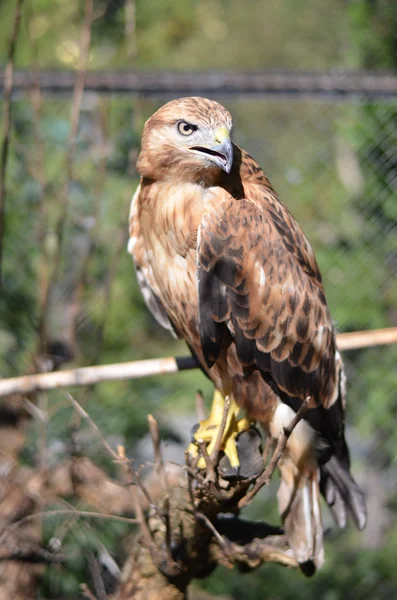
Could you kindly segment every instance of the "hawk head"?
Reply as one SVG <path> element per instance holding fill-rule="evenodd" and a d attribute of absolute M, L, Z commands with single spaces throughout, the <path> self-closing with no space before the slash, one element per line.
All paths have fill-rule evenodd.
<path fill-rule="evenodd" d="M 221 105 L 214 101 L 198 97 L 191 97 L 174 100 L 164 105 L 146 122 L 142 137 L 142 145 L 137 164 L 137 170 L 144 177 L 156 180 L 176 179 L 180 181 L 199 182 L 214 182 L 222 172 L 230 173 L 233 161 L 233 146 L 231 141 L 232 119 L 230 113 Z"/>

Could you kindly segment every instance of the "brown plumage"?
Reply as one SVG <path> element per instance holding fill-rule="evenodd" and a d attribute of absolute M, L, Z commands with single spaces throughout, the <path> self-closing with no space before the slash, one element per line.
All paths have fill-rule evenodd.
<path fill-rule="evenodd" d="M 319 493 L 320 487 L 340 527 L 344 526 L 348 509 L 360 530 L 366 523 L 365 505 L 362 494 L 349 473 L 349 456 L 344 434 L 345 387 L 342 361 L 335 344 L 335 331 L 326 301 L 319 271 L 312 249 L 299 226 L 276 194 L 263 171 L 251 156 L 230 142 L 232 118 L 225 108 L 213 101 L 201 98 L 184 98 L 168 103 L 153 115 L 145 125 L 137 168 L 143 178 L 132 202 L 129 251 L 133 254 L 139 281 L 147 304 L 161 325 L 184 339 L 222 395 L 232 394 L 251 419 L 259 420 L 275 439 L 304 399 L 311 396 L 311 408 L 293 433 L 280 466 L 282 480 L 279 491 L 280 510 L 291 545 L 300 563 L 321 566 L 323 553 Z"/>

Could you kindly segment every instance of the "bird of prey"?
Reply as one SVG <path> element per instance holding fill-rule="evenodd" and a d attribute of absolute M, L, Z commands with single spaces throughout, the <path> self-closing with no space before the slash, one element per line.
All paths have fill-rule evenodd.
<path fill-rule="evenodd" d="M 292 433 L 279 466 L 281 479 L 278 495 L 280 513 L 290 545 L 303 570 L 309 573 L 323 563 L 323 533 L 320 509 L 320 492 L 324 496 L 339 526 L 344 527 L 349 512 L 359 530 L 366 525 L 366 509 L 362 492 L 351 476 L 349 454 L 344 434 L 345 382 L 342 360 L 335 343 L 335 331 L 325 297 L 320 273 L 311 247 L 300 227 L 277 195 L 263 171 L 251 156 L 231 141 L 232 121 L 230 113 L 218 102 L 198 97 L 176 99 L 162 106 L 145 124 L 137 167 L 141 180 L 131 204 L 129 252 L 133 255 L 138 280 L 147 305 L 159 323 L 175 335 L 184 339 L 217 390 L 209 419 L 201 422 L 195 438 L 207 441 L 210 455 L 222 420 L 224 397 L 231 400 L 222 446 L 234 468 L 239 465 L 235 444 L 237 434 L 247 426 L 247 419 L 237 419 L 241 407 L 249 420 L 257 420 L 275 440 L 290 422 L 303 401 L 310 396 L 309 409 Z"/>

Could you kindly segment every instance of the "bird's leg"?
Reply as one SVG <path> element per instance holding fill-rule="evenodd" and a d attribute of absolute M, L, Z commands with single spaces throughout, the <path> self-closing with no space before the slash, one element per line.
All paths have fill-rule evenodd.
<path fill-rule="evenodd" d="M 202 441 L 208 444 L 207 448 L 207 452 L 210 457 L 213 454 L 217 444 L 218 433 L 223 424 L 223 419 L 225 404 L 225 400 L 219 391 L 215 390 L 213 401 L 208 419 L 201 421 L 193 435 L 194 442 L 189 445 L 189 454 L 196 457 L 198 453 L 198 448 L 197 443 Z M 220 448 L 228 458 L 232 468 L 238 468 L 240 464 L 236 444 L 236 438 L 241 432 L 250 428 L 250 421 L 246 418 L 237 419 L 240 408 L 232 397 L 230 401 L 222 434 Z M 198 467 L 204 469 L 206 465 L 205 460 L 202 456 L 198 462 Z"/>

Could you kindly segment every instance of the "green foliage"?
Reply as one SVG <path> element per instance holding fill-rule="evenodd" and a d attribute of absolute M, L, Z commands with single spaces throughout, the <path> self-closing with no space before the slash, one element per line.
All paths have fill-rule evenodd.
<path fill-rule="evenodd" d="M 324 277 L 330 309 L 341 331 L 389 326 L 395 323 L 397 299 L 395 234 L 391 231 L 397 220 L 396 175 L 397 109 L 395 103 L 334 104 L 330 102 L 236 99 L 223 100 L 234 116 L 236 141 L 258 159 L 312 242 Z M 397 4 L 383 0 L 358 0 L 346 6 L 341 1 L 284 0 L 280 2 L 205 0 L 136 0 L 137 57 L 132 65 L 126 33 L 123 2 L 98 0 L 92 34 L 90 69 L 128 68 L 227 69 L 291 68 L 312 69 L 333 67 L 394 68 L 396 63 Z M 72 307 L 78 297 L 74 366 L 185 354 L 186 347 L 158 329 L 141 298 L 126 249 L 129 202 L 138 180 L 134 167 L 144 121 L 165 99 L 102 97 L 87 94 L 84 98 L 70 186 L 62 258 L 50 304 L 51 336 L 69 340 Z M 4 376 L 29 372 L 37 346 L 42 281 L 57 252 L 56 224 L 62 212 L 66 175 L 65 153 L 70 129 L 70 98 L 45 98 L 38 117 L 28 95 L 14 100 L 13 133 L 9 170 L 3 295 L 0 299 L 0 374 Z M 352 531 L 329 534 L 324 570 L 309 581 L 298 573 L 270 566 L 248 575 L 217 571 L 201 586 L 237 598 L 319 598 L 329 600 L 361 597 L 384 599 L 394 597 L 397 589 L 394 556 L 397 549 L 397 531 L 394 514 L 389 517 L 389 536 L 377 549 L 360 549 L 364 538 Z M 194 424 L 194 393 L 200 387 L 209 401 L 213 387 L 199 371 L 172 376 L 97 385 L 94 389 L 74 391 L 105 435 L 135 455 L 137 442 L 147 433 L 146 414 L 152 412 L 159 418 L 164 439 L 175 440 L 183 433 L 178 420 L 184 412 Z M 385 477 L 396 477 L 396 436 L 393 424 L 397 408 L 396 347 L 345 353 L 350 385 L 348 417 L 355 472 L 386 467 Z M 18 67 L 74 68 L 77 63 L 83 3 L 76 0 L 35 0 L 26 11 L 17 54 Z M 128 528 L 116 523 L 76 523 L 64 539 L 71 556 L 64 568 L 50 567 L 43 585 L 43 598 L 76 597 L 79 583 L 89 577 L 85 558 L 104 544 L 111 553 L 120 552 L 119 540 Z M 52 462 L 63 460 L 75 442 L 78 451 L 115 474 L 115 469 L 96 438 L 82 424 L 76 437 L 76 419 L 62 392 L 49 393 L 49 405 L 53 415 L 47 429 Z M 250 508 L 252 517 L 278 520 L 274 486 Z M 0 4 L 0 53 L 5 63 L 6 44 L 11 26 L 12 0 Z M 30 465 L 36 464 L 38 439 L 35 422 L 23 458 Z M 46 540 L 51 538 L 65 520 L 46 522 Z"/>
<path fill-rule="evenodd" d="M 355 62 L 354 66 L 371 69 L 389 68 L 393 69 L 396 65 L 397 32 L 397 11 L 395 3 L 387 0 L 358 0 L 350 4 L 349 12 L 353 42 L 352 53 Z"/>
<path fill-rule="evenodd" d="M 357 560 L 357 550 L 350 550 L 343 547 L 343 560 L 341 560 L 341 540 L 334 536 L 326 546 L 327 562 L 324 568 L 312 579 L 308 579 L 301 574 L 287 570 L 283 570 L 278 566 L 267 566 L 254 575 L 230 572 L 223 569 L 211 577 L 203 586 L 218 594 L 226 594 L 234 600 L 242 598 L 250 598 L 254 599 L 267 598 L 289 600 L 300 598 L 307 600 L 356 600 L 358 593 L 363 600 L 369 600 L 375 598 L 385 599 L 394 597 L 397 586 L 397 579 L 392 556 L 396 548 L 397 541 L 394 535 L 389 541 L 388 548 L 360 551 L 360 560 Z"/>

